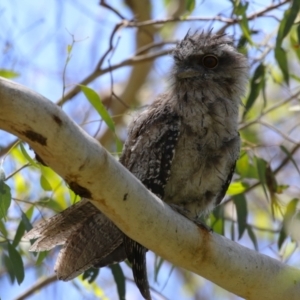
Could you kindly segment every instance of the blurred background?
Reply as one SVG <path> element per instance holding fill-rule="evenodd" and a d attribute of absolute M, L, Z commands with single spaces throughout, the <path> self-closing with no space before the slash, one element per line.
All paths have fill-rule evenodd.
<path fill-rule="evenodd" d="M 167 91 L 169 85 L 172 65 L 172 47 L 189 31 L 201 30 L 226 33 L 233 36 L 235 44 L 249 59 L 250 72 L 248 89 L 240 108 L 240 131 L 243 144 L 234 179 L 222 204 L 206 220 L 214 231 L 247 247 L 299 268 L 300 264 L 298 221 L 298 206 L 300 191 L 300 139 L 299 130 L 300 33 L 299 16 L 300 4 L 295 1 L 182 0 L 155 0 L 67 1 L 2 0 L 0 4 L 0 76 L 13 80 L 39 93 L 61 106 L 68 116 L 94 137 L 117 158 L 127 134 L 126 127 L 138 109 L 151 103 L 159 93 Z M 142 299 L 133 281 L 131 270 L 124 262 L 120 269 L 106 267 L 99 272 L 92 270 L 67 283 L 58 281 L 54 274 L 53 268 L 59 249 L 36 255 L 28 252 L 30 243 L 22 239 L 23 233 L 39 220 L 54 215 L 80 200 L 52 170 L 35 162 L 33 153 L 28 146 L 6 132 L 0 131 L 0 171 L 5 179 L 5 188 L 11 190 L 9 199 L 0 194 L 0 296 L 1 300 L 14 299 L 122 299 L 122 288 L 126 287 L 126 299 Z M 153 299 L 241 299 L 205 279 L 170 264 L 149 251 L 147 255 L 148 270 Z M 81 91 L 79 85 L 86 85 L 95 90 L 114 122 L 114 128 L 109 127 L 95 108 Z"/>

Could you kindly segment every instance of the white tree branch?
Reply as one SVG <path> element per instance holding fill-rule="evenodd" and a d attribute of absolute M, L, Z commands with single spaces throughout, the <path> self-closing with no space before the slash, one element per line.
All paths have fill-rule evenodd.
<path fill-rule="evenodd" d="M 47 164 L 67 181 L 74 190 L 80 194 L 93 199 L 93 203 L 104 213 L 123 231 L 129 236 L 174 264 L 189 270 L 206 278 L 229 291 L 247 299 L 290 299 L 299 299 L 300 291 L 300 271 L 273 259 L 244 247 L 215 233 L 208 233 L 180 215 L 176 213 L 151 193 L 126 169 L 120 164 L 104 149 L 69 118 L 59 107 L 40 95 L 22 86 L 7 80 L 0 79 L 0 128 L 17 136 L 28 143 Z"/>

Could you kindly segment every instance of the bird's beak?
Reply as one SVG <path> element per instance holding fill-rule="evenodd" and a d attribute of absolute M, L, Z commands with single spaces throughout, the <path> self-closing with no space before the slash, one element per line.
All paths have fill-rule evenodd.
<path fill-rule="evenodd" d="M 184 68 L 186 69 L 179 70 L 176 75 L 178 79 L 182 79 L 191 78 L 198 76 L 199 76 L 199 72 L 198 72 L 191 68 Z"/>

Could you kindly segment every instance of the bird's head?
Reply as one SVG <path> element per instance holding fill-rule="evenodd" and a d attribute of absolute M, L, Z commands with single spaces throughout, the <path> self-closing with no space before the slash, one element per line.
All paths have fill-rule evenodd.
<path fill-rule="evenodd" d="M 188 88 L 197 86 L 197 88 L 224 89 L 230 98 L 232 93 L 237 96 L 243 95 L 248 76 L 248 65 L 247 60 L 244 55 L 240 54 L 233 45 L 233 40 L 228 36 L 223 34 L 201 33 L 197 33 L 191 34 L 188 32 L 183 40 L 179 42 L 173 51 L 173 55 L 175 63 L 173 71 L 175 84 L 183 85 Z"/>

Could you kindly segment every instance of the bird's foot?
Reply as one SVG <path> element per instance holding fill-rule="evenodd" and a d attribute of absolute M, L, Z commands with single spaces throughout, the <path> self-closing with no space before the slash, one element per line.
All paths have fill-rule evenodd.
<path fill-rule="evenodd" d="M 209 232 L 213 232 L 212 228 L 207 225 L 201 220 L 198 218 L 192 217 L 192 215 L 190 211 L 184 208 L 174 204 L 170 204 L 170 207 L 177 212 L 193 222 L 199 227 L 203 229 L 208 231 Z"/>

